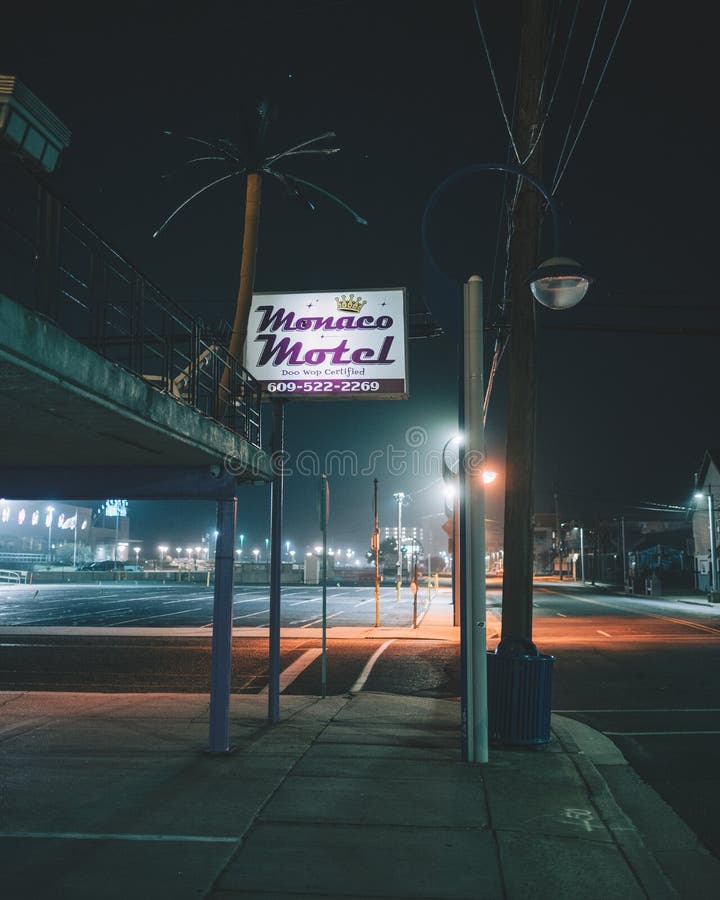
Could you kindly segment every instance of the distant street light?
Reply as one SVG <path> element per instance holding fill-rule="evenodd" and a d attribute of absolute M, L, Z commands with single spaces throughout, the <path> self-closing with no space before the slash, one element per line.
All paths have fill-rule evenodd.
<path fill-rule="evenodd" d="M 51 541 L 52 531 L 52 523 L 53 513 L 55 509 L 53 506 L 48 506 L 46 510 L 48 514 L 46 518 L 48 529 L 48 563 L 52 563 L 52 545 Z"/>
<path fill-rule="evenodd" d="M 252 553 L 254 558 L 254 562 L 257 563 L 260 552 L 260 550 L 256 548 L 252 550 Z"/>
<path fill-rule="evenodd" d="M 718 590 L 717 581 L 716 540 L 714 510 L 714 502 L 712 490 L 708 487 L 707 491 L 697 491 L 694 496 L 698 501 L 707 498 L 708 514 L 709 538 L 710 566 L 710 592 Z"/>
<path fill-rule="evenodd" d="M 400 595 L 402 583 L 402 507 L 406 494 L 402 492 L 397 492 L 392 495 L 397 503 L 397 564 L 396 583 L 397 599 L 400 600 Z"/>

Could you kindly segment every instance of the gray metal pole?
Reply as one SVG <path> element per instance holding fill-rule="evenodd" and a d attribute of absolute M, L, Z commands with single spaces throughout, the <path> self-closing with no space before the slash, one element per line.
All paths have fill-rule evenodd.
<path fill-rule="evenodd" d="M 329 487 L 327 474 L 323 474 L 321 479 L 322 541 L 322 626 L 321 653 L 321 697 L 326 699 L 327 693 L 327 566 L 328 548 L 327 529 L 329 514 Z"/>
<path fill-rule="evenodd" d="M 581 579 L 584 584 L 585 581 L 584 554 L 584 529 L 582 525 L 580 528 L 580 552 L 581 574 Z"/>
<path fill-rule="evenodd" d="M 453 499 L 452 528 L 453 526 L 453 551 L 452 574 L 453 600 L 453 626 L 458 627 L 461 625 L 461 576 L 460 572 L 461 560 L 460 515 L 460 499 L 459 495 L 460 487 L 460 479 L 458 475 L 458 479 L 456 495 Z"/>
<path fill-rule="evenodd" d="M 233 603 L 233 562 L 237 501 L 235 497 L 219 501 L 217 505 L 217 525 L 218 537 L 216 543 L 212 643 L 209 733 L 209 750 L 212 754 L 229 752 L 229 709 L 231 678 L 232 627 Z"/>
<path fill-rule="evenodd" d="M 378 490 L 378 478 L 374 479 L 374 523 L 373 538 L 374 554 L 375 576 L 375 627 L 380 627 L 380 579 L 379 556 L 379 535 Z"/>
<path fill-rule="evenodd" d="M 711 591 L 717 591 L 717 565 L 716 558 L 714 508 L 714 504 L 712 491 L 708 489 L 709 534 L 711 571 L 710 586 Z"/>
<path fill-rule="evenodd" d="M 466 515 L 461 561 L 466 573 L 465 633 L 467 661 L 467 760 L 476 763 L 488 762 L 488 721 L 487 696 L 485 557 L 485 522 L 483 468 L 485 457 L 483 414 L 483 287 L 481 277 L 472 275 L 465 286 L 464 297 L 464 330 L 465 440 L 463 484 Z"/>
<path fill-rule="evenodd" d="M 621 527 L 622 561 L 623 583 L 623 588 L 627 587 L 626 547 L 625 534 L 625 523 L 624 516 L 621 516 Z"/>

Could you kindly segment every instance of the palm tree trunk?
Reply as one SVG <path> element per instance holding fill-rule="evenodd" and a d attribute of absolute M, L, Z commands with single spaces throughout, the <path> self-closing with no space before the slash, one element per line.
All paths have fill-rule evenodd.
<path fill-rule="evenodd" d="M 218 410 L 218 418 L 221 419 L 231 390 L 231 373 L 233 365 L 232 358 L 242 365 L 243 361 L 243 350 L 247 336 L 249 315 L 254 285 L 255 267 L 260 217 L 261 195 L 261 174 L 253 172 L 247 175 L 240 281 L 236 302 L 236 307 L 229 348 L 230 359 L 223 375 L 217 400 Z"/>

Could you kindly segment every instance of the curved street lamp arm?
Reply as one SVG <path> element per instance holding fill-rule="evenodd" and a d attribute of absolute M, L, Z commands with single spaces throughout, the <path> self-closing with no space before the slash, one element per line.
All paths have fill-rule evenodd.
<path fill-rule="evenodd" d="M 427 229 L 430 214 L 434 208 L 441 194 L 450 186 L 468 175 L 484 171 L 496 171 L 515 175 L 529 182 L 542 196 L 550 209 L 553 225 L 553 256 L 559 256 L 559 219 L 555 202 L 549 190 L 537 179 L 519 166 L 503 163 L 477 163 L 465 167 L 451 174 L 436 188 L 426 205 L 422 221 L 422 238 L 424 249 L 434 267 L 440 271 L 439 267 L 430 251 L 427 236 Z"/>

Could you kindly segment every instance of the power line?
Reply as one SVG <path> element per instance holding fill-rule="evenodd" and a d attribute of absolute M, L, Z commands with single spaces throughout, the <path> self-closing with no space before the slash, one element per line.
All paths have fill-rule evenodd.
<path fill-rule="evenodd" d="M 583 91 L 592 59 L 593 58 L 601 26 L 607 7 L 607 0 L 605 1 L 599 17 L 594 36 L 577 93 L 575 104 L 572 111 L 565 136 L 558 159 L 557 164 L 553 178 L 553 194 L 557 186 L 556 180 L 572 130 L 572 126 L 581 100 Z"/>
<path fill-rule="evenodd" d="M 473 0 L 473 8 L 477 24 L 485 52 L 490 72 L 495 89 L 496 94 L 513 149 L 516 160 L 520 163 L 520 156 L 506 112 L 500 91 L 490 53 L 482 26 L 477 5 L 477 0 Z"/>
<path fill-rule="evenodd" d="M 585 126 L 596 97 L 598 93 L 623 28 L 633 0 L 628 0 L 627 5 L 602 69 L 593 93 L 575 139 L 569 151 L 562 169 L 556 179 L 552 189 L 552 194 L 556 191 L 562 178 Z"/>

